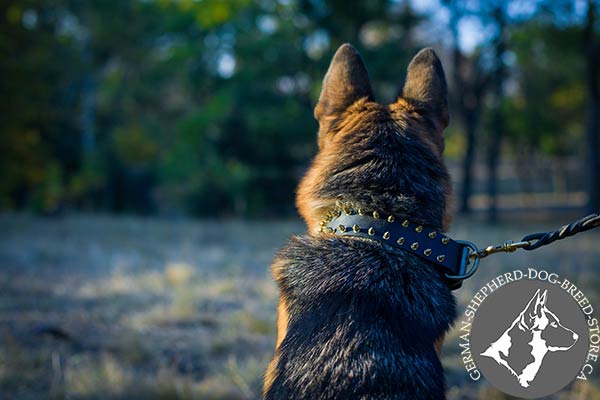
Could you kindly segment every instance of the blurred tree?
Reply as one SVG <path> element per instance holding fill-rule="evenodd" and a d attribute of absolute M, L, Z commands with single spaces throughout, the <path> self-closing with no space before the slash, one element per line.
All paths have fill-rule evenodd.
<path fill-rule="evenodd" d="M 77 93 L 78 81 L 71 78 L 78 76 L 79 62 L 71 49 L 72 41 L 61 33 L 61 18 L 58 11 L 63 2 L 57 0 L 49 5 L 43 5 L 36 1 L 5 1 L 0 6 L 1 29 L 0 40 L 0 102 L 2 106 L 2 117 L 0 121 L 0 181 L 0 207 L 29 207 L 41 212 L 51 213 L 59 209 L 62 196 L 55 193 L 61 185 L 64 173 L 70 173 L 78 168 L 78 152 L 75 137 L 77 122 L 70 111 L 78 108 Z"/>
<path fill-rule="evenodd" d="M 584 34 L 586 69 L 587 107 L 586 113 L 587 117 L 586 126 L 588 198 L 587 208 L 590 213 L 595 212 L 600 212 L 600 100 L 600 39 L 597 33 L 597 22 L 596 18 L 598 4 L 593 0 L 588 0 Z"/>
<path fill-rule="evenodd" d="M 525 23 L 521 23 L 511 30 L 511 47 L 515 56 L 511 95 L 503 104 L 506 115 L 510 115 L 506 124 L 506 132 L 510 140 L 510 148 L 514 153 L 519 164 L 518 173 L 527 177 L 530 182 L 543 171 L 535 163 L 536 155 L 543 154 L 562 164 L 567 161 L 569 157 L 578 156 L 584 151 L 585 116 L 587 107 L 585 95 L 586 89 L 586 67 L 583 55 L 585 51 L 583 15 L 575 10 L 571 1 L 542 4 Z M 572 177 L 560 174 L 553 178 L 558 185 L 555 190 L 574 188 Z M 534 187 L 523 187 L 523 191 L 534 191 Z"/>
<path fill-rule="evenodd" d="M 526 158 L 531 156 L 536 151 L 554 157 L 564 157 L 578 153 L 581 149 L 585 105 L 584 90 L 584 83 L 581 78 L 585 67 L 580 55 L 583 50 L 579 38 L 582 34 L 581 27 L 576 25 L 564 27 L 557 26 L 552 16 L 540 17 L 534 21 L 513 30 L 511 37 L 511 46 L 515 56 L 515 61 L 519 68 L 514 78 L 517 88 L 510 98 L 505 103 L 505 111 L 512 116 L 507 122 L 507 132 L 514 151 Z"/>
<path fill-rule="evenodd" d="M 493 61 L 492 86 L 493 100 L 490 136 L 487 155 L 487 167 L 488 171 L 487 182 L 487 193 L 489 201 L 487 215 L 488 221 L 492 222 L 496 222 L 498 217 L 497 207 L 498 179 L 498 167 L 501 151 L 502 138 L 504 131 L 504 117 L 501 106 L 504 99 L 504 86 L 507 72 L 504 58 L 507 47 L 507 18 L 505 6 L 502 2 L 497 2 L 492 7 L 491 14 L 491 18 L 495 26 L 495 35 L 492 41 L 493 51 Z"/>
<path fill-rule="evenodd" d="M 234 7 L 227 21 L 206 31 L 204 39 L 197 53 L 202 55 L 199 62 L 205 72 L 189 77 L 190 98 L 198 107 L 191 107 L 178 125 L 176 140 L 166 146 L 161 159 L 162 180 L 157 193 L 168 207 L 193 211 L 197 215 L 244 215 L 292 213 L 293 208 L 293 189 L 298 173 L 297 168 L 309 157 L 310 149 L 306 144 L 314 128 L 311 118 L 310 101 L 312 77 L 297 68 L 307 64 L 307 57 L 303 50 L 301 29 L 294 24 L 295 11 L 292 4 L 283 4 L 273 1 Z M 202 9 L 203 21 L 206 11 Z"/>
<path fill-rule="evenodd" d="M 470 211 L 469 200 L 472 190 L 472 168 L 476 146 L 476 129 L 482 112 L 486 93 L 489 85 L 491 100 L 487 111 L 490 115 L 485 131 L 487 135 L 486 150 L 486 161 L 487 173 L 486 188 L 488 200 L 487 218 L 491 223 L 497 220 L 497 171 L 500 160 L 504 125 L 504 116 L 502 105 L 505 95 L 505 82 L 508 74 L 505 57 L 507 51 L 510 17 L 507 10 L 512 2 L 489 0 L 466 1 L 462 0 L 447 0 L 443 1 L 450 11 L 449 27 L 452 35 L 453 80 L 457 93 L 456 105 L 464 130 L 466 147 L 463 160 L 462 183 L 459 206 L 461 212 L 466 213 Z M 461 48 L 459 27 L 464 17 L 477 18 L 481 30 L 487 32 L 470 57 L 466 56 Z"/>
<path fill-rule="evenodd" d="M 570 102 L 558 104 L 567 93 L 576 96 L 581 85 L 581 57 L 577 53 L 577 43 L 581 41 L 573 33 L 582 27 L 576 21 L 573 1 L 540 1 L 526 5 L 518 2 L 501 2 L 492 0 L 483 1 L 448 2 L 451 12 L 450 27 L 456 37 L 458 32 L 452 27 L 458 25 L 460 5 L 469 15 L 477 17 L 482 25 L 482 30 L 488 30 L 487 39 L 482 42 L 477 56 L 482 75 L 471 77 L 473 83 L 485 82 L 487 74 L 492 91 L 489 106 L 485 109 L 487 117 L 487 194 L 489 201 L 487 217 L 491 221 L 497 220 L 497 200 L 498 186 L 497 169 L 503 147 L 513 148 L 521 159 L 523 168 L 518 169 L 518 174 L 531 169 L 536 148 L 550 156 L 567 156 L 576 151 L 578 143 L 578 114 L 583 108 L 583 104 L 576 101 L 581 97 L 574 97 Z M 460 208 L 464 210 L 468 203 L 469 173 L 464 171 L 463 188 Z M 459 75 L 455 80 L 462 83 L 464 99 L 469 92 L 469 85 Z M 471 149 L 467 146 L 464 165 L 466 170 Z M 511 142 L 503 144 L 503 137 L 509 135 Z M 564 112 L 565 106 L 574 112 L 570 115 Z M 572 57 L 565 57 L 565 53 L 569 53 Z M 557 110 L 554 114 L 548 110 Z M 467 145 L 470 141 L 467 135 Z"/>
<path fill-rule="evenodd" d="M 473 169 L 475 158 L 477 131 L 481 113 L 484 105 L 484 97 L 492 75 L 482 64 L 483 53 L 478 48 L 470 55 L 466 54 L 461 47 L 459 27 L 461 20 L 468 12 L 463 1 L 443 1 L 450 11 L 449 27 L 452 34 L 452 75 L 453 93 L 452 103 L 455 107 L 464 130 L 466 146 L 463 157 L 461 187 L 459 197 L 459 212 L 468 215 L 471 211 L 469 200 L 473 190 Z"/>

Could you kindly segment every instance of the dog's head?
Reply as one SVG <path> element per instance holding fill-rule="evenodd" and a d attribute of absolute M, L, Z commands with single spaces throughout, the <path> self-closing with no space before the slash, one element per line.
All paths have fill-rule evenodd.
<path fill-rule="evenodd" d="M 547 308 L 547 290 L 542 291 L 538 289 L 521 315 L 521 319 L 519 325 L 522 330 L 537 331 L 541 332 L 541 338 L 544 340 L 549 351 L 565 351 L 570 349 L 578 340 L 578 334 L 573 331 L 562 324 L 556 315 Z"/>
<path fill-rule="evenodd" d="M 338 49 L 324 78 L 321 94 L 313 114 L 319 123 L 318 143 L 319 151 L 306 175 L 300 184 L 297 195 L 297 207 L 312 233 L 319 231 L 319 223 L 332 210 L 343 207 L 362 208 L 396 215 L 440 228 L 446 228 L 450 217 L 447 212 L 450 183 L 442 158 L 444 143 L 444 129 L 448 124 L 447 87 L 441 63 L 432 49 L 425 49 L 419 52 L 410 63 L 402 93 L 393 104 L 385 105 L 375 102 L 367 72 L 360 56 L 352 46 L 345 44 Z"/>

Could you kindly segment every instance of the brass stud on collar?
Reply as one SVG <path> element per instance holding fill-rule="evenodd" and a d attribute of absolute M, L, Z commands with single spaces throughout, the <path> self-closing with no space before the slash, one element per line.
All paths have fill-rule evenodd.
<path fill-rule="evenodd" d="M 409 226 L 409 222 L 408 220 L 404 220 L 401 225 L 404 227 L 408 227 Z"/>
<path fill-rule="evenodd" d="M 429 238 L 434 239 L 436 237 L 436 233 L 437 232 L 433 231 L 429 233 L 428 236 Z"/>
<path fill-rule="evenodd" d="M 352 211 L 348 208 L 344 208 L 343 211 L 345 215 L 351 215 Z"/>
<path fill-rule="evenodd" d="M 346 231 L 346 227 L 343 225 L 339 225 L 339 231 L 344 232 Z"/>
<path fill-rule="evenodd" d="M 401 237 L 397 239 L 397 244 L 402 245 L 405 243 L 405 238 L 403 237 Z"/>
<path fill-rule="evenodd" d="M 447 245 L 449 242 L 449 238 L 445 237 L 443 238 L 442 238 L 441 242 L 443 243 L 441 244 Z"/>
<path fill-rule="evenodd" d="M 354 232 L 357 233 L 360 231 L 360 227 L 356 224 L 354 224 L 352 229 L 353 229 Z"/>
<path fill-rule="evenodd" d="M 368 230 L 368 234 L 371 236 L 373 236 L 375 233 L 375 229 L 372 227 L 371 226 Z"/>
<path fill-rule="evenodd" d="M 432 253 L 432 249 L 429 248 L 425 250 L 424 253 L 425 256 L 430 256 Z"/>
<path fill-rule="evenodd" d="M 418 242 L 414 242 L 411 246 L 412 251 L 413 250 L 417 250 L 419 246 L 419 243 Z"/>
<path fill-rule="evenodd" d="M 389 215 L 387 219 L 388 222 L 393 223 L 395 219 L 393 215 Z"/>
<path fill-rule="evenodd" d="M 440 256 L 436 256 L 438 257 L 436 258 L 438 262 L 443 262 L 445 259 L 445 255 L 438 255 Z"/>
<path fill-rule="evenodd" d="M 390 238 L 390 234 L 387 230 L 385 233 L 384 231 L 383 238 L 383 239 L 388 240 Z"/>
<path fill-rule="evenodd" d="M 334 233 L 334 231 L 332 227 L 327 227 L 326 230 L 326 232 L 332 234 L 330 233 Z"/>
<path fill-rule="evenodd" d="M 423 226 L 420 225 L 416 227 L 415 230 L 416 232 L 421 233 L 423 230 Z"/>
<path fill-rule="evenodd" d="M 380 216 L 378 212 L 377 211 L 373 211 L 372 215 L 374 219 L 378 219 Z"/>
<path fill-rule="evenodd" d="M 365 214 L 365 213 L 364 209 L 360 208 L 358 208 L 358 213 L 360 216 L 364 216 Z"/>

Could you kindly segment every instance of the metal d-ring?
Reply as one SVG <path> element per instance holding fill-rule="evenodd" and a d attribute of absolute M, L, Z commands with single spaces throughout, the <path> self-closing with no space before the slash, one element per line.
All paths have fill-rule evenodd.
<path fill-rule="evenodd" d="M 479 265 L 480 257 L 477 256 L 479 250 L 476 245 L 471 242 L 467 241 L 459 240 L 455 240 L 455 242 L 464 245 L 460 268 L 459 270 L 460 274 L 454 275 L 445 274 L 446 278 L 454 280 L 464 280 L 469 278 L 476 272 Z M 471 256 L 471 255 L 476 255 L 473 258 L 473 262 L 469 270 L 467 270 Z"/>

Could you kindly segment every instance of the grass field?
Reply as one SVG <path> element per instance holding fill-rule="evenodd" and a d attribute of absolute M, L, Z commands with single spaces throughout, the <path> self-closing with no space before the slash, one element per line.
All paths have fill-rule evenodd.
<path fill-rule="evenodd" d="M 269 265 L 274 253 L 290 235 L 304 231 L 301 222 L 175 221 L 126 217 L 75 216 L 47 219 L 18 215 L 0 215 L 0 399 L 258 399 L 262 374 L 274 348 L 277 292 L 269 273 Z M 489 258 L 482 263 L 481 271 L 456 294 L 460 303 L 465 304 L 480 286 L 502 271 L 525 266 L 543 267 L 569 277 L 583 289 L 594 305 L 600 305 L 600 230 L 572 238 L 535 252 L 521 252 Z M 552 223 L 526 222 L 521 218 L 491 227 L 475 220 L 456 220 L 451 235 L 483 245 L 521 238 L 525 233 L 559 226 L 570 219 L 559 217 Z M 448 373 L 449 399 L 508 399 L 485 384 L 476 385 L 470 382 L 461 364 L 456 332 L 452 331 L 445 345 L 443 361 Z M 596 370 L 593 383 L 575 384 L 553 397 L 557 399 L 600 399 L 597 382 L 600 373 Z"/>

